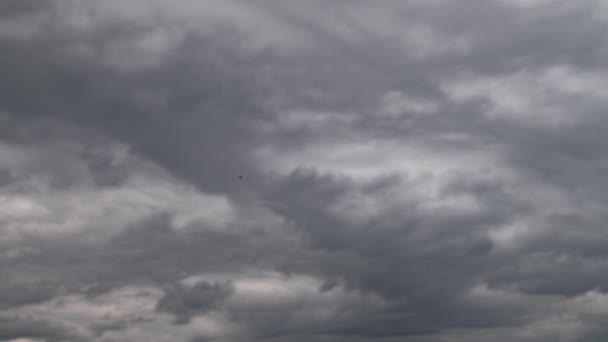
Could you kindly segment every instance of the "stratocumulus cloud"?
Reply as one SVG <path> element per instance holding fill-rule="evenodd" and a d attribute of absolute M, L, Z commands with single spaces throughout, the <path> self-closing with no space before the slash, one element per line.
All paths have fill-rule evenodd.
<path fill-rule="evenodd" d="M 608 335 L 608 234 L 605 228 L 608 190 L 603 179 L 607 168 L 608 48 L 608 3 L 602 0 L 488 0 L 338 1 L 253 0 L 47 1 L 1 0 L 0 13 L 0 341 L 332 341 L 390 341 L 423 342 L 466 341 L 603 341 Z"/>

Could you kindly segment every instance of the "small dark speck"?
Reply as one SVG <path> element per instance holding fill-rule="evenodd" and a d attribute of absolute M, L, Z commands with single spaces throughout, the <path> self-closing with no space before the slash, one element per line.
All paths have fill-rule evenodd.
<path fill-rule="evenodd" d="M 243 179 L 243 176 L 238 176 L 238 179 L 241 180 Z"/>

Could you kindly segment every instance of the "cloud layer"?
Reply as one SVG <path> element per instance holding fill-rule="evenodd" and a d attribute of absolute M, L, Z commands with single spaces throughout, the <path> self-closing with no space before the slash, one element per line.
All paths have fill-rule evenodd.
<path fill-rule="evenodd" d="M 5 0 L 0 3 L 0 304 L 0 341 L 179 341 L 354 342 L 390 341 L 423 342 L 466 341 L 603 341 L 608 334 L 604 323 L 608 316 L 608 235 L 605 228 L 608 189 L 604 183 L 608 147 L 605 141 L 608 74 L 608 3 L 602 0 L 563 1 L 559 0 L 308 1 L 262 0 L 44 1 Z"/>

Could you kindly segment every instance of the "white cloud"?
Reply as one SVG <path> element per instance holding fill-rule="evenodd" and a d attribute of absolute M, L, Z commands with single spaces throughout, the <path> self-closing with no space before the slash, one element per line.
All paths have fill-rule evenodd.
<path fill-rule="evenodd" d="M 541 70 L 527 71 L 522 71 L 512 74 L 488 77 L 475 77 L 468 75 L 460 79 L 445 82 L 443 88 L 450 98 L 457 103 L 475 99 L 484 99 L 490 101 L 490 108 L 485 114 L 490 118 L 513 120 L 520 124 L 547 127 L 567 126 L 580 121 L 586 113 L 575 113 L 576 102 L 582 98 L 605 102 L 608 98 L 606 77 L 600 73 L 581 70 L 566 66 L 552 66 Z"/>
<path fill-rule="evenodd" d="M 115 186 L 98 187 L 93 181 L 93 174 L 101 170 L 89 170 L 80 155 L 80 147 L 74 151 L 67 150 L 62 146 L 48 149 L 0 145 L 0 153 L 7 157 L 2 159 L 20 178 L 9 186 L 0 190 L 0 222 L 4 223 L 0 231 L 0 239 L 13 241 L 30 236 L 53 236 L 86 232 L 89 238 L 106 238 L 122 232 L 126 227 L 154 214 L 171 213 L 175 229 L 197 224 L 207 229 L 222 229 L 235 218 L 234 209 L 225 196 L 204 194 L 191 186 L 177 180 L 152 163 L 139 160 L 124 149 L 113 149 L 113 163 L 129 165 L 127 179 Z M 69 180 L 75 184 L 67 188 L 53 186 L 52 179 L 64 175 L 65 170 L 77 175 Z M 57 165 L 58 169 L 54 170 L 50 166 Z"/>

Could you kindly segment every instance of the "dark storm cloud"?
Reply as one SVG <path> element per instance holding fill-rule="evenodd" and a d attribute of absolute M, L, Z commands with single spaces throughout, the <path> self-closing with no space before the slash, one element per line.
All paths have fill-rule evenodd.
<path fill-rule="evenodd" d="M 190 50 L 182 54 L 176 50 L 174 60 L 162 68 L 123 75 L 105 71 L 100 68 L 90 69 L 79 60 L 64 60 L 60 52 L 51 50 L 48 55 L 38 61 L 34 55 L 22 51 L 32 61 L 25 61 L 25 65 L 36 65 L 45 71 L 29 70 L 33 79 L 24 83 L 29 89 L 19 90 L 11 80 L 23 77 L 7 75 L 4 86 L 18 95 L 8 97 L 4 104 L 4 110 L 14 115 L 31 116 L 65 114 L 64 119 L 98 129 L 129 141 L 137 151 L 158 160 L 175 172 L 188 178 L 193 178 L 202 185 L 213 190 L 223 189 L 238 173 L 248 170 L 241 147 L 248 142 L 248 134 L 243 129 L 250 123 L 246 118 L 254 119 L 259 110 L 251 101 L 251 96 L 240 86 L 240 71 L 230 70 L 212 60 L 223 56 L 210 56 L 203 52 L 207 43 L 196 38 L 184 43 Z M 161 97 L 168 93 L 170 97 L 163 106 L 150 112 L 141 108 L 134 96 L 133 89 L 153 97 Z M 18 56 L 7 56 L 9 63 L 3 67 L 9 70 L 23 68 L 24 61 Z M 163 137 L 171 140 L 172 144 L 167 145 L 156 142 Z M 47 85 L 55 93 L 51 94 L 46 91 Z M 22 46 L 6 50 L 18 51 Z M 222 88 L 230 88 L 230 92 L 225 92 Z M 55 62 L 60 65 L 43 65 Z"/>
<path fill-rule="evenodd" d="M 28 312 L 72 296 L 89 306 L 115 294 L 127 286 L 151 286 L 165 291 L 140 313 L 142 318 L 121 317 L 101 322 L 78 322 L 94 336 L 119 340 L 146 339 L 129 328 L 154 326 L 171 339 L 289 341 L 414 341 L 553 340 L 592 341 L 602 334 L 597 323 L 607 316 L 605 207 L 605 94 L 601 91 L 606 55 L 606 7 L 601 1 L 495 1 L 331 2 L 259 1 L 247 2 L 155 2 L 161 12 L 113 2 L 88 8 L 86 2 L 3 2 L 0 6 L 0 72 L 0 170 L 2 239 L 0 309 Z M 62 222 L 59 206 L 45 205 L 92 192 L 102 197 L 125 196 L 152 207 L 144 195 L 152 183 L 136 183 L 143 176 L 159 181 L 183 182 L 201 193 L 224 196 L 236 213 L 225 226 L 195 220 L 178 229 L 179 209 L 193 201 L 172 194 L 176 208 L 125 223 L 114 220 L 115 207 L 91 219 L 84 213 Z M 57 341 L 81 338 L 53 323 L 9 318 L 0 325 L 1 338 L 29 337 Z M 87 229 L 44 235 L 14 233 L 21 228 L 80 225 Z M 126 146 L 136 162 L 121 161 L 112 145 Z M 217 19 L 186 16 L 202 9 Z M 149 171 L 142 163 L 154 164 L 171 175 Z M 204 278 L 192 286 L 182 283 L 188 276 Z M 213 210 L 197 203 L 194 214 Z M 594 295 L 597 305 L 585 300 Z"/>
<path fill-rule="evenodd" d="M 51 284 L 35 284 L 32 286 L 24 286 L 21 284 L 10 286 L 10 279 L 4 279 L 4 285 L 0 290 L 1 296 L 2 309 L 7 309 L 35 303 L 43 302 L 52 298 L 56 295 L 57 289 Z"/>
<path fill-rule="evenodd" d="M 176 323 L 181 324 L 188 323 L 192 315 L 202 315 L 222 307 L 224 301 L 232 294 L 233 289 L 230 283 L 223 284 L 219 283 L 208 283 L 203 281 L 196 284 L 190 288 L 179 285 L 176 285 L 165 289 L 165 293 L 158 303 L 156 310 L 173 314 L 176 316 Z"/>

